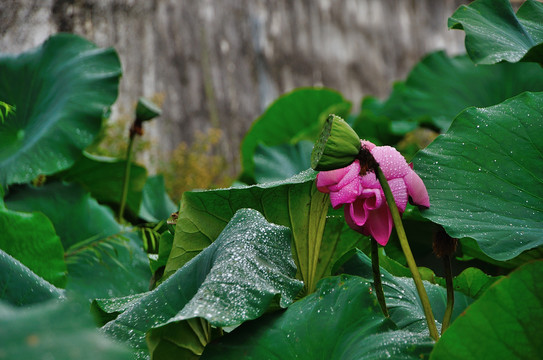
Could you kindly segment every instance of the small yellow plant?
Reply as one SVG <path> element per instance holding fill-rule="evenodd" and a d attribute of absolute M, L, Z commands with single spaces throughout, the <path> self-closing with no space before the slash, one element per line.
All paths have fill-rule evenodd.
<path fill-rule="evenodd" d="M 183 192 L 198 189 L 202 189 L 215 188 L 229 186 L 232 180 L 228 173 L 228 164 L 224 156 L 218 155 L 219 151 L 218 146 L 223 132 L 217 128 L 211 128 L 206 132 L 197 132 L 193 142 L 190 146 L 186 142 L 182 142 L 172 153 L 170 160 L 164 167 L 163 172 L 165 176 L 166 185 L 170 196 L 176 201 L 180 199 Z"/>

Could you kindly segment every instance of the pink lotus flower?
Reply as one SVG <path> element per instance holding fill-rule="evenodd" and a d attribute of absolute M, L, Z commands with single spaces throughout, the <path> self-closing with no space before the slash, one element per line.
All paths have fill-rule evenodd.
<path fill-rule="evenodd" d="M 344 205 L 344 212 L 347 223 L 353 229 L 366 235 L 370 235 L 380 244 L 384 246 L 388 242 L 393 226 L 392 216 L 386 201 L 384 193 L 374 171 L 360 175 L 361 167 L 359 160 L 355 160 L 352 164 L 344 168 L 328 171 L 322 171 L 317 176 L 317 187 L 319 191 L 329 193 L 332 206 L 337 209 Z M 362 146 L 369 150 L 378 163 L 386 178 L 392 191 L 395 201 L 400 213 L 404 213 L 409 196 L 413 203 L 426 207 L 430 206 L 429 197 L 424 184 L 419 176 L 412 170 L 412 164 L 408 164 L 403 156 L 395 148 L 388 146 L 377 146 L 370 142 L 365 140 L 361 141 Z"/>

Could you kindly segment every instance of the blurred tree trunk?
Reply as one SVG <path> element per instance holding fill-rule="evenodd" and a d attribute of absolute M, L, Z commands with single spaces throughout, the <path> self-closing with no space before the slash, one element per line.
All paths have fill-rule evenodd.
<path fill-rule="evenodd" d="M 342 92 L 357 108 L 363 95 L 387 96 L 393 81 L 404 78 L 408 71 L 426 52 L 444 48 L 450 53 L 463 52 L 463 32 L 447 30 L 447 19 L 459 5 L 468 1 L 454 0 L 337 0 L 215 0 L 3 0 L 0 15 L 0 51 L 5 52 L 19 52 L 38 45 L 51 34 L 61 31 L 78 33 L 101 46 L 114 46 L 120 54 L 124 70 L 119 98 L 112 117 L 130 115 L 138 96 L 164 95 L 163 117 L 150 126 L 149 132 L 155 145 L 150 154 L 165 156 L 182 141 L 191 141 L 196 131 L 218 126 L 224 131 L 220 151 L 232 165 L 230 171 L 239 171 L 238 152 L 241 139 L 252 123 L 277 96 L 300 86 L 326 86 Z"/>

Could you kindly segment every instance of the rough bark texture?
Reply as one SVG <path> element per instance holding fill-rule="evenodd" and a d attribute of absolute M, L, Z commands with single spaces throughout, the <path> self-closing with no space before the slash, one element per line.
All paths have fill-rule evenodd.
<path fill-rule="evenodd" d="M 52 34 L 61 31 L 77 33 L 104 47 L 113 46 L 119 51 L 124 70 L 119 98 L 112 117 L 131 112 L 136 98 L 161 93 L 165 95 L 162 118 L 151 125 L 149 130 L 156 145 L 153 151 L 165 155 L 181 141 L 190 141 L 196 131 L 217 125 L 224 130 L 222 152 L 232 164 L 232 171 L 239 170 L 238 151 L 241 139 L 252 123 L 277 96 L 300 86 L 324 86 L 337 89 L 357 107 L 364 95 L 387 96 L 393 81 L 404 78 L 408 71 L 426 52 L 444 48 L 450 53 L 463 52 L 463 32 L 447 30 L 447 19 L 459 5 L 468 1 L 456 0 L 234 0 L 7 0 L 3 0 L 0 15 L 0 51 L 16 53 L 36 46 Z"/>

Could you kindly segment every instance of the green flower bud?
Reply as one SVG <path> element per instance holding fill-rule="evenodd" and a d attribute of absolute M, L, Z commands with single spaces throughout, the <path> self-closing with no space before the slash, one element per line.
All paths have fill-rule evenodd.
<path fill-rule="evenodd" d="M 341 168 L 350 165 L 355 159 L 361 148 L 360 139 L 354 130 L 341 118 L 335 115 L 329 115 L 326 121 L 318 139 L 313 149 L 311 157 L 311 166 L 314 170 L 321 171 L 326 171 Z"/>
<path fill-rule="evenodd" d="M 147 99 L 140 97 L 136 109 L 136 120 L 142 122 L 150 120 L 160 115 L 162 110 L 154 104 L 154 103 Z"/>

